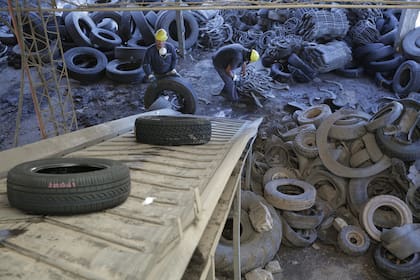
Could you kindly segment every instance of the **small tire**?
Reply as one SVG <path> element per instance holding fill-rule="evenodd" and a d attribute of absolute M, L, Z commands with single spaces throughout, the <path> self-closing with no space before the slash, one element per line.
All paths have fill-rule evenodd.
<path fill-rule="evenodd" d="M 137 142 L 154 145 L 165 145 L 169 146 L 184 145 L 195 145 L 204 144 L 210 141 L 211 135 L 211 122 L 207 119 L 203 118 L 176 116 L 145 116 L 135 119 L 135 134 Z"/>
<path fill-rule="evenodd" d="M 413 218 L 410 210 L 408 206 L 400 199 L 392 195 L 378 195 L 369 200 L 363 207 L 362 211 L 360 214 L 360 221 L 364 228 L 371 238 L 377 241 L 380 241 L 381 232 L 376 227 L 373 220 L 374 212 L 383 206 L 389 207 L 395 211 L 400 219 L 400 223 L 399 226 L 406 224 L 413 223 Z"/>
<path fill-rule="evenodd" d="M 341 229 L 338 235 L 337 239 L 338 247 L 346 254 L 352 256 L 360 256 L 366 253 L 370 246 L 370 240 L 367 234 L 360 227 L 354 226 L 346 226 Z"/>
<path fill-rule="evenodd" d="M 316 190 L 312 185 L 304 181 L 296 179 L 278 179 L 268 182 L 264 187 L 264 196 L 269 203 L 278 209 L 293 211 L 299 211 L 303 210 L 308 209 L 313 206 L 315 202 Z M 285 190 L 279 190 L 280 186 L 283 189 Z"/>
<path fill-rule="evenodd" d="M 65 215 L 87 213 L 114 207 L 124 202 L 128 197 L 130 190 L 130 179 L 129 168 L 121 162 L 106 159 L 90 158 L 57 158 L 55 159 L 45 159 L 27 162 L 17 165 L 8 172 L 7 179 L 7 194 L 10 205 L 29 213 L 45 215 Z"/>

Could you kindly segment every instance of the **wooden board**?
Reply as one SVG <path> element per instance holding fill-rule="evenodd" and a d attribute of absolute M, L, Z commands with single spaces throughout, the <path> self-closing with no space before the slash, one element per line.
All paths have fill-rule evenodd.
<path fill-rule="evenodd" d="M 58 148 L 50 153 L 59 154 L 68 157 L 99 157 L 123 161 L 130 168 L 131 184 L 131 193 L 126 202 L 112 209 L 96 213 L 63 217 L 53 216 L 44 217 L 27 215 L 9 206 L 7 202 L 6 183 L 4 177 L 0 181 L 0 232 L 9 232 L 17 229 L 20 234 L 0 239 L 0 259 L 7 261 L 0 266 L 0 276 L 8 273 L 7 256 L 10 256 L 10 264 L 20 263 L 28 268 L 35 267 L 31 262 L 41 262 L 45 274 L 41 279 L 55 279 L 58 272 L 63 275 L 94 279 L 139 279 L 139 274 L 141 279 L 180 279 L 190 259 L 237 162 L 240 158 L 250 139 L 255 136 L 261 119 L 254 121 L 219 119 L 212 119 L 212 137 L 210 142 L 204 145 L 167 147 L 141 144 L 136 142 L 132 131 L 106 140 L 95 141 L 94 137 L 87 136 L 89 144 L 84 145 L 78 142 L 78 149 L 67 154 Z M 64 146 L 63 150 L 68 151 L 72 147 Z M 40 147 L 41 143 L 36 143 L 33 147 Z M 13 156 L 12 152 L 8 151 L 7 156 Z M 76 133 L 68 137 L 78 137 Z M 11 270 L 10 275 L 18 275 Z M 8 279 L 21 279 L 17 276 Z M 30 278 L 29 270 L 25 275 Z"/>

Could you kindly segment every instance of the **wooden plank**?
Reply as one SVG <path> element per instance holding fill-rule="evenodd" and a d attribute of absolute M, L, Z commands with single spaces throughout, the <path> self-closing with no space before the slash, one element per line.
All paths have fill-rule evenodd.
<path fill-rule="evenodd" d="M 193 224 L 185 230 L 181 239 L 171 250 L 163 252 L 159 261 L 152 269 L 147 279 L 180 279 L 182 276 L 193 253 L 203 233 L 221 195 L 236 164 L 248 142 L 256 134 L 258 127 L 261 122 L 261 118 L 250 124 L 249 123 L 242 129 L 241 136 L 236 139 L 235 143 L 226 155 L 225 160 L 221 162 L 220 166 L 211 178 L 207 185 L 212 187 L 205 188 L 201 196 L 202 204 L 202 210 L 200 214 L 200 218 Z"/>
<path fill-rule="evenodd" d="M 108 212 L 119 215 L 124 217 L 131 218 L 158 225 L 172 227 L 177 235 L 177 219 L 180 219 L 183 225 L 189 225 L 194 220 L 194 216 L 188 215 L 192 212 L 193 202 L 186 202 L 182 205 L 164 204 L 153 202 L 149 204 L 144 203 L 145 200 L 129 197 L 126 202 L 115 208 L 108 210 Z"/>
<path fill-rule="evenodd" d="M 53 266 L 58 267 L 66 271 L 71 271 L 75 274 L 88 279 L 128 279 L 136 275 L 142 275 L 148 271 L 149 267 L 153 262 L 153 256 L 140 251 L 125 247 L 66 228 L 48 223 L 43 222 L 31 224 L 25 228 L 25 232 L 17 236 L 9 238 L 2 243 L 5 247 Z M 16 224 L 9 227 L 0 224 L 4 228 L 13 228 Z"/>
<path fill-rule="evenodd" d="M 208 224 L 199 242 L 192 258 L 182 278 L 184 280 L 206 279 L 206 276 L 210 275 L 210 279 L 214 279 L 213 274 L 214 254 L 221 235 L 233 201 L 235 192 L 238 187 L 240 178 L 239 174 L 242 174 L 239 171 L 243 162 L 238 162 L 237 170 L 233 172 L 220 198 Z"/>
<path fill-rule="evenodd" d="M 62 270 L 58 268 L 33 259 L 31 258 L 15 252 L 9 249 L 0 247 L 0 279 L 16 280 L 29 279 L 58 280 L 56 279 L 65 280 L 79 280 L 86 279 L 76 274 L 66 271 Z"/>
<path fill-rule="evenodd" d="M 113 152 L 106 153 L 106 157 L 112 159 L 116 159 L 116 160 L 125 158 L 129 159 L 132 157 L 144 156 L 146 155 L 151 156 L 156 156 L 169 157 L 173 159 L 181 159 L 200 162 L 207 161 L 211 161 L 215 159 L 220 153 L 213 154 L 215 153 L 204 155 L 196 153 L 187 153 L 180 151 L 173 150 L 171 153 L 165 152 L 161 150 L 151 148 L 151 149 L 147 151 L 142 150 L 134 151 L 126 151 L 122 150 Z M 75 152 L 67 157 L 104 157 L 104 153 L 95 151 L 91 152 L 90 151 L 80 150 L 82 151 Z"/>
<path fill-rule="evenodd" d="M 7 191 L 7 182 L 6 178 L 4 178 L 0 180 L 0 193 L 6 193 Z"/>
<path fill-rule="evenodd" d="M 106 240 L 110 242 L 146 253 L 152 253 L 161 246 L 165 246 L 164 242 L 175 239 L 177 234 L 176 229 L 176 225 L 161 225 L 145 222 L 140 219 L 129 218 L 117 215 L 113 215 L 109 212 L 101 215 L 93 214 L 67 216 L 65 217 L 55 217 L 51 216 L 46 218 L 46 221 L 56 225 L 65 227 L 75 231 Z M 115 230 L 117 228 L 120 230 Z"/>

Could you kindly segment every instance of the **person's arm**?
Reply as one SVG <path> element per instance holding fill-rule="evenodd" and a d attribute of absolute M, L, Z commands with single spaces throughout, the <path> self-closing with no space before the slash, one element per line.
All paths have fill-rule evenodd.
<path fill-rule="evenodd" d="M 232 67 L 231 64 L 228 64 L 226 68 L 225 69 L 225 70 L 227 74 L 228 75 L 233 78 L 233 74 L 234 75 L 232 71 Z"/>
<path fill-rule="evenodd" d="M 242 65 L 241 73 L 243 77 L 244 75 L 245 77 L 246 71 L 246 65 L 245 61 Z"/>

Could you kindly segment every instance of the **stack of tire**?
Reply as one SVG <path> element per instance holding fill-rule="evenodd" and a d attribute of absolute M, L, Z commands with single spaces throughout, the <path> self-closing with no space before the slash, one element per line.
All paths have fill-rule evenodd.
<path fill-rule="evenodd" d="M 74 12 L 65 15 L 64 20 L 65 29 L 72 44 L 76 46 L 66 51 L 64 57 L 71 77 L 83 82 L 90 82 L 99 80 L 105 75 L 110 79 L 122 83 L 129 83 L 143 80 L 144 74 L 142 67 L 142 63 L 147 47 L 154 43 L 154 31 L 161 28 L 168 30 L 168 41 L 178 47 L 175 11 L 162 11 L 158 13 L 151 11 L 144 13 L 140 11 L 133 11 L 117 12 L 109 11 L 107 12 L 96 12 L 89 14 Z M 198 36 L 198 24 L 192 13 L 185 11 L 184 16 L 184 21 L 186 32 L 186 48 L 190 48 L 196 43 Z"/>

